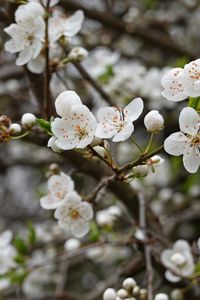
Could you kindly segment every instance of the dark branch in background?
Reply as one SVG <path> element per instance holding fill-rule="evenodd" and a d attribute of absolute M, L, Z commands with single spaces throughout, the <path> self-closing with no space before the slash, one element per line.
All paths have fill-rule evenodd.
<path fill-rule="evenodd" d="M 49 66 L 49 37 L 48 33 L 49 29 L 49 12 L 50 0 L 47 0 L 46 8 L 45 29 L 45 65 L 44 84 L 44 113 L 49 120 L 51 113 L 50 105 L 51 107 L 50 99 L 50 82 L 51 76 Z"/>
<path fill-rule="evenodd" d="M 86 81 L 89 82 L 90 85 L 105 99 L 107 103 L 113 106 L 114 104 L 110 96 L 104 90 L 99 84 L 96 80 L 94 80 L 81 64 L 77 62 L 73 62 L 73 64 L 75 67 Z"/>
<path fill-rule="evenodd" d="M 131 35 L 131 36 L 141 38 L 145 42 L 156 48 L 158 47 L 173 54 L 187 56 L 191 61 L 197 57 L 197 54 L 192 52 L 180 45 L 176 44 L 168 37 L 164 35 L 157 32 L 150 31 L 149 28 L 145 28 L 128 24 L 127 24 L 115 16 L 109 13 L 105 12 L 100 12 L 95 10 L 89 9 L 84 6 L 79 4 L 72 0 L 61 0 L 60 3 L 64 9 L 68 12 L 73 11 L 80 9 L 84 11 L 86 17 L 98 21 L 104 25 L 118 32 Z"/>

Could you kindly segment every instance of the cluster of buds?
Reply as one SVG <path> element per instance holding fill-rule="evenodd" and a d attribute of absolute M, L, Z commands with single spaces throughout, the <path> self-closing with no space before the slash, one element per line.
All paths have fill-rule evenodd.
<path fill-rule="evenodd" d="M 127 278 L 123 281 L 122 286 L 123 287 L 116 291 L 112 288 L 110 288 L 106 289 L 103 295 L 103 300 L 146 300 L 147 298 L 147 290 L 138 286 L 136 282 L 133 278 Z"/>
<path fill-rule="evenodd" d="M 9 141 L 12 137 L 15 137 L 20 135 L 22 131 L 22 128 L 27 131 L 28 131 L 34 126 L 36 122 L 36 118 L 33 114 L 29 113 L 27 113 L 23 115 L 21 121 L 21 125 L 17 123 L 12 123 L 10 118 L 9 118 L 5 115 L 1 115 L 0 118 L 0 142 L 5 142 Z"/>

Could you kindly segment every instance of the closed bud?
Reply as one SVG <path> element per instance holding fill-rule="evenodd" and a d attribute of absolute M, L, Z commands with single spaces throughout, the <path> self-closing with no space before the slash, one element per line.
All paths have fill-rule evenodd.
<path fill-rule="evenodd" d="M 103 295 L 103 300 L 116 300 L 116 293 L 114 289 L 113 288 L 110 288 L 106 289 Z"/>
<path fill-rule="evenodd" d="M 171 257 L 171 259 L 172 263 L 173 263 L 177 266 L 181 267 L 182 266 L 186 263 L 186 259 L 183 254 L 182 254 L 178 252 L 176 253 L 174 253 Z"/>
<path fill-rule="evenodd" d="M 147 294 L 148 294 L 146 289 L 141 289 L 140 292 L 140 299 L 142 300 L 146 300 L 147 296 Z"/>
<path fill-rule="evenodd" d="M 169 300 L 168 296 L 166 295 L 168 294 L 160 293 L 156 295 L 154 300 Z"/>
<path fill-rule="evenodd" d="M 30 130 L 36 123 L 36 119 L 35 115 L 34 115 L 31 113 L 26 113 L 22 116 L 21 123 L 22 125 L 25 129 Z"/>
<path fill-rule="evenodd" d="M 152 110 L 145 116 L 144 120 L 144 124 L 148 132 L 152 132 L 157 133 L 163 129 L 164 125 L 164 120 L 161 114 L 156 110 Z"/>
<path fill-rule="evenodd" d="M 171 299 L 174 300 L 183 300 L 183 292 L 179 289 L 174 289 L 173 291 L 172 289 L 171 295 Z"/>
<path fill-rule="evenodd" d="M 125 299 L 129 297 L 128 292 L 124 289 L 119 289 L 117 292 L 117 296 L 122 299 Z"/>
<path fill-rule="evenodd" d="M 135 286 L 132 291 L 133 296 L 138 296 L 140 293 L 140 287 L 139 286 Z"/>
<path fill-rule="evenodd" d="M 21 133 L 21 126 L 20 125 L 16 123 L 12 123 L 9 128 L 10 130 L 10 134 L 13 135 L 17 135 Z"/>
<path fill-rule="evenodd" d="M 88 55 L 88 51 L 85 49 L 81 47 L 77 47 L 73 48 L 70 52 L 68 56 L 71 61 L 76 61 L 80 62 L 84 60 Z"/>
<path fill-rule="evenodd" d="M 132 278 L 126 278 L 123 282 L 123 284 L 122 284 L 125 289 L 128 290 L 132 289 L 137 285 L 136 281 Z"/>
<path fill-rule="evenodd" d="M 140 165 L 133 167 L 132 170 L 134 176 L 138 178 L 147 176 L 149 169 L 147 165 Z"/>

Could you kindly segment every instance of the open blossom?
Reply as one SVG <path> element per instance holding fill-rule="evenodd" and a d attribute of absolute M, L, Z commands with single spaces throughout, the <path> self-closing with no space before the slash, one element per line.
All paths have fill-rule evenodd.
<path fill-rule="evenodd" d="M 183 81 L 183 69 L 181 68 L 174 68 L 172 69 L 164 75 L 161 81 L 161 85 L 164 87 L 164 91 L 161 92 L 162 96 L 163 96 L 169 100 L 176 102 L 183 100 L 187 98 L 187 95 L 185 91 L 185 87 Z"/>
<path fill-rule="evenodd" d="M 192 97 L 195 97 L 200 96 L 200 59 L 196 59 L 198 60 L 193 61 L 188 64 L 187 63 L 184 67 L 183 76 L 183 81 L 185 88 L 185 90 L 186 94 Z"/>
<path fill-rule="evenodd" d="M 44 37 L 45 33 L 45 24 L 43 19 L 43 15 L 44 11 L 41 5 L 37 3 L 32 2 L 25 5 L 21 5 L 16 11 L 15 16 L 16 23 L 14 23 L 4 29 L 7 34 L 12 38 L 5 44 L 5 48 L 7 52 L 15 53 L 20 52 L 18 57 L 15 63 L 20 66 L 28 63 L 31 59 L 35 59 L 39 54 L 43 46 Z"/>
<path fill-rule="evenodd" d="M 14 259 L 17 254 L 16 250 L 15 249 L 10 243 L 12 239 L 12 233 L 10 230 L 6 230 L 0 234 L 0 275 L 2 275 L 6 273 L 16 265 Z"/>
<path fill-rule="evenodd" d="M 57 140 L 53 143 L 59 148 L 65 150 L 76 148 L 84 148 L 91 143 L 94 137 L 95 132 L 96 128 L 96 120 L 94 116 L 86 106 L 82 104 L 80 99 L 78 95 L 73 91 L 65 91 L 60 94 L 56 100 L 55 104 L 57 113 L 63 118 L 57 118 L 53 121 L 51 125 L 52 131 Z"/>
<path fill-rule="evenodd" d="M 187 241 L 183 240 L 179 240 L 174 243 L 172 249 L 167 249 L 162 252 L 161 256 L 161 260 L 165 267 L 170 269 L 166 271 L 165 275 L 168 280 L 172 282 L 177 282 L 181 280 L 181 277 L 186 277 L 191 276 L 194 270 L 194 264 L 190 246 Z"/>
<path fill-rule="evenodd" d="M 74 191 L 74 183 L 71 178 L 71 177 L 62 172 L 58 175 L 52 175 L 49 179 L 47 184 L 48 186 L 48 191 L 47 195 L 41 198 L 40 201 L 41 206 L 45 209 L 56 209 L 62 202 L 66 196 L 68 194 Z"/>
<path fill-rule="evenodd" d="M 112 138 L 113 142 L 118 142 L 127 140 L 131 135 L 134 130 L 133 122 L 139 117 L 142 112 L 143 108 L 143 102 L 141 98 L 137 98 L 133 100 L 123 109 L 120 107 L 104 107 L 99 109 L 97 115 L 99 122 L 97 125 L 97 129 L 95 135 L 100 138 Z"/>
<path fill-rule="evenodd" d="M 178 156 L 183 154 L 183 162 L 184 166 L 188 172 L 193 173 L 197 172 L 200 165 L 200 116 L 193 108 L 187 107 L 181 111 L 179 119 L 179 123 L 181 131 L 172 134 L 165 140 L 164 144 L 164 148 L 166 152 L 172 155 Z"/>
<path fill-rule="evenodd" d="M 58 224 L 61 228 L 66 229 L 66 230 L 71 232 L 74 236 L 78 238 L 82 237 L 89 232 L 89 220 L 92 219 L 93 215 L 93 211 L 91 206 L 89 203 L 82 201 L 81 197 L 75 192 L 71 192 L 73 193 L 68 194 L 65 198 L 61 205 L 56 209 L 55 214 L 55 218 L 58 219 Z"/>

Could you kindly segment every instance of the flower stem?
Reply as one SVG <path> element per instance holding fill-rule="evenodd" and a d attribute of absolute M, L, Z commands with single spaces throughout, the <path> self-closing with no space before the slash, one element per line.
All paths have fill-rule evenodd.
<path fill-rule="evenodd" d="M 131 137 L 132 138 L 130 138 L 133 143 L 139 150 L 143 155 L 144 152 L 142 148 L 141 148 L 135 140 L 135 139 Z"/>

